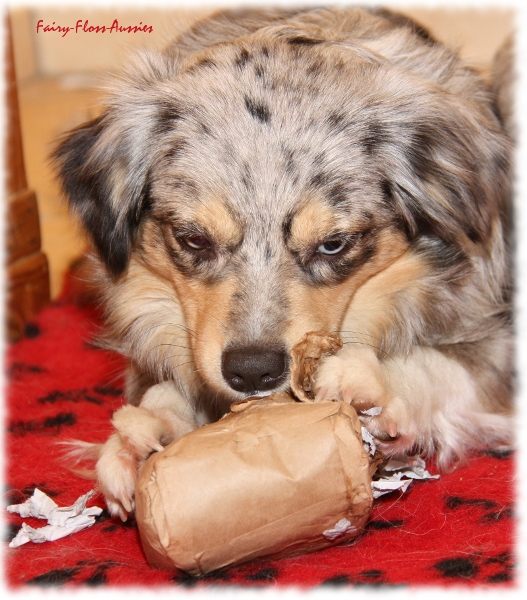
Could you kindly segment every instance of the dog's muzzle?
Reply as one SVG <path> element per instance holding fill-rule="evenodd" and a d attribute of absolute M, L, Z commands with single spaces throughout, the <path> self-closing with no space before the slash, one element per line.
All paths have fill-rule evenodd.
<path fill-rule="evenodd" d="M 275 389 L 281 385 L 287 376 L 288 368 L 288 361 L 285 351 L 279 350 L 272 350 L 255 347 L 229 349 L 223 353 L 222 362 L 222 375 L 229 386 L 234 390 L 252 395 L 257 393 Z"/>

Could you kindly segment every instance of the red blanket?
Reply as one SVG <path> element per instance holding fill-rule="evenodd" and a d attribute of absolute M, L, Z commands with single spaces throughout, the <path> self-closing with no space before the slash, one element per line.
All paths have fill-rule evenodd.
<path fill-rule="evenodd" d="M 131 585 L 136 586 L 246 586 L 291 585 L 303 587 L 330 586 L 456 585 L 501 588 L 514 586 L 514 459 L 510 452 L 488 452 L 439 479 L 412 483 L 407 493 L 389 495 L 377 500 L 365 532 L 349 546 L 342 546 L 294 558 L 235 568 L 197 579 L 183 573 L 152 570 L 145 561 L 134 519 L 124 524 L 104 511 L 91 528 L 57 541 L 5 549 L 5 572 L 8 585 L 67 586 Z M 122 360 L 114 354 L 93 347 L 90 342 L 99 324 L 95 310 L 64 301 L 48 308 L 26 329 L 26 337 L 8 349 L 7 429 L 6 504 L 22 503 L 37 486 L 61 506 L 68 506 L 93 487 L 93 482 L 78 478 L 66 469 L 58 441 L 72 439 L 101 442 L 111 433 L 110 418 L 113 411 L 122 405 Z M 24 519 L 16 515 L 7 515 L 7 543 L 16 533 Z M 30 517 L 24 520 L 33 527 L 41 527 L 46 523 Z M 102 497 L 95 496 L 88 505 L 105 506 Z"/>

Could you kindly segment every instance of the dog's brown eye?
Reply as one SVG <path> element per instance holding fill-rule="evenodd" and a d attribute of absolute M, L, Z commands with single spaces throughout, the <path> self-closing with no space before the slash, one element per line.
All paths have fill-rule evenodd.
<path fill-rule="evenodd" d="M 329 240 L 320 245 L 317 249 L 318 253 L 326 255 L 336 255 L 340 253 L 344 249 L 346 245 L 346 240 L 338 239 Z"/>
<path fill-rule="evenodd" d="M 183 241 L 185 245 L 194 250 L 206 250 L 211 247 L 211 243 L 209 239 L 205 236 L 200 235 L 196 235 L 191 237 L 183 238 L 182 242 Z"/>

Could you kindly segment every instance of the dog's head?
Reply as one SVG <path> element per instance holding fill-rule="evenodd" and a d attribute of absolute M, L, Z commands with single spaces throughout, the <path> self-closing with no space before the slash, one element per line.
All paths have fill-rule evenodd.
<path fill-rule="evenodd" d="M 174 301 L 182 308 L 196 365 L 205 383 L 230 400 L 287 386 L 288 350 L 307 330 L 338 330 L 354 295 L 363 284 L 402 256 L 422 234 L 441 241 L 439 252 L 450 244 L 461 252 L 484 242 L 498 213 L 505 180 L 507 148 L 485 102 L 466 99 L 433 81 L 395 65 L 367 49 L 277 27 L 275 33 L 256 34 L 240 41 L 217 45 L 182 60 L 174 54 L 148 59 L 118 85 L 102 116 L 67 135 L 56 152 L 64 189 L 115 281 L 130 279 L 131 260 L 172 287 Z"/>

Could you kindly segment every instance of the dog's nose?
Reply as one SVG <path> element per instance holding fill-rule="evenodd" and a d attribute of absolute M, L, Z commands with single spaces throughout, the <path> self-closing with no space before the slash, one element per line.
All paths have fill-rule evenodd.
<path fill-rule="evenodd" d="M 238 392 L 253 393 L 271 390 L 279 386 L 287 376 L 287 361 L 285 352 L 278 350 L 268 350 L 260 348 L 250 347 L 227 350 L 223 353 L 222 362 L 222 375 L 230 387 Z"/>

